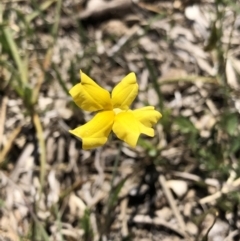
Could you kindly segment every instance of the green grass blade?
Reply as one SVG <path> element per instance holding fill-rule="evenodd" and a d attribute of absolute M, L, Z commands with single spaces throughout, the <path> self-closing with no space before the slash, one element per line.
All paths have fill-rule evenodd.
<path fill-rule="evenodd" d="M 56 2 L 58 0 L 49 0 L 51 1 L 47 1 L 41 4 L 38 10 L 35 11 L 26 17 L 26 21 L 29 23 L 37 17 L 44 11 L 49 8 L 52 4 Z"/>
<path fill-rule="evenodd" d="M 19 71 L 22 84 L 25 83 L 26 85 L 27 81 L 27 74 L 25 66 L 22 59 L 21 58 L 18 50 L 17 45 L 14 39 L 11 30 L 8 28 L 10 27 L 7 27 L 3 28 L 3 33 L 11 52 L 13 58 L 17 66 L 18 71 Z"/>
<path fill-rule="evenodd" d="M 66 84 L 62 78 L 62 77 L 57 66 L 55 65 L 57 64 L 53 64 L 53 70 L 55 71 L 57 79 L 62 88 L 68 97 L 69 93 L 69 91 L 66 85 Z"/>

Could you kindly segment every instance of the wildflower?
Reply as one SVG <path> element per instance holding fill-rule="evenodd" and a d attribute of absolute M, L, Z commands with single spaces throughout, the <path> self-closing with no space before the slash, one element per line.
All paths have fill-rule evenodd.
<path fill-rule="evenodd" d="M 76 104 L 83 110 L 93 112 L 97 112 L 95 116 L 87 123 L 68 132 L 82 139 L 82 149 L 91 149 L 105 144 L 112 129 L 117 137 L 133 147 L 135 147 L 138 139 L 141 133 L 152 137 L 154 136 L 154 132 L 152 125 L 157 123 L 157 121 L 162 117 L 161 113 L 155 110 L 153 106 L 148 106 L 134 110 L 128 109 L 137 95 L 138 91 L 138 85 L 136 81 L 136 77 L 133 72 L 124 77 L 121 82 L 116 85 L 111 94 L 106 90 L 97 85 L 93 80 L 81 71 L 80 73 L 81 82 L 75 85 L 69 92 Z"/>

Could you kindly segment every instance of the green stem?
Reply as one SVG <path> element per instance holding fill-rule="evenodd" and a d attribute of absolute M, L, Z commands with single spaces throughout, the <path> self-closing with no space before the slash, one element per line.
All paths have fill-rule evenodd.
<path fill-rule="evenodd" d="M 118 166 L 119 166 L 120 157 L 122 146 L 122 144 L 120 144 L 117 156 L 116 157 L 114 163 L 113 172 L 111 182 L 111 190 L 108 198 L 106 211 L 105 216 L 105 221 L 102 231 L 101 236 L 108 233 L 111 223 L 112 217 L 111 212 L 113 208 L 114 204 L 113 200 L 115 196 L 116 192 L 114 185 L 114 181 L 117 175 Z"/>

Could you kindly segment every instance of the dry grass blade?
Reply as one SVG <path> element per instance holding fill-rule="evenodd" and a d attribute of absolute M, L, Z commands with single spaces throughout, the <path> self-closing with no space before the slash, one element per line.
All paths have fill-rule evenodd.
<path fill-rule="evenodd" d="M 186 237 L 186 228 L 185 223 L 177 207 L 176 203 L 170 190 L 167 185 L 165 177 L 162 175 L 160 175 L 159 180 L 160 183 L 162 187 L 168 201 L 170 206 L 171 207 L 176 218 L 181 229 L 184 234 L 184 237 Z"/>
<path fill-rule="evenodd" d="M 79 189 L 84 183 L 84 180 L 83 182 L 80 178 L 79 180 L 76 180 L 73 184 L 73 185 L 68 188 L 61 193 L 60 195 L 60 199 L 62 200 L 73 192 Z"/>
<path fill-rule="evenodd" d="M 240 178 L 237 179 L 231 183 L 227 183 L 227 184 L 223 186 L 221 190 L 216 192 L 213 194 L 205 197 L 199 200 L 199 201 L 202 205 L 208 203 L 210 203 L 216 200 L 222 196 L 224 194 L 226 194 L 235 190 L 237 190 L 237 189 L 240 185 Z"/>
<path fill-rule="evenodd" d="M 16 233 L 33 240 L 85 240 L 129 240 L 198 241 L 218 239 L 222 241 L 239 240 L 239 233 L 231 232 L 240 227 L 239 200 L 239 180 L 240 126 L 239 122 L 240 102 L 238 91 L 240 68 L 239 43 L 240 35 L 240 8 L 233 0 L 221 1 L 206 0 L 202 1 L 174 1 L 88 0 L 26 0 L 0 0 L 0 66 L 0 133 L 1 151 L 5 148 L 4 158 L 8 163 L 0 163 L 4 170 L 0 174 L 0 226 L 7 218 Z M 119 148 L 119 142 L 114 135 L 98 150 L 82 150 L 82 142 L 69 135 L 68 130 L 83 125 L 90 120 L 95 113 L 88 113 L 75 107 L 68 92 L 71 87 L 79 82 L 79 68 L 85 72 L 110 92 L 119 81 L 130 72 L 135 72 L 139 86 L 138 95 L 132 104 L 133 110 L 150 105 L 160 110 L 164 116 L 154 128 L 155 137 L 151 139 L 142 134 L 135 149 L 125 145 Z M 25 123 L 21 132 L 14 140 L 12 136 L 17 123 Z M 227 78 L 227 83 L 221 81 L 225 74 Z M 9 136 L 14 141 L 9 145 Z"/>
<path fill-rule="evenodd" d="M 217 84 L 218 85 L 219 83 L 215 77 L 211 77 L 195 76 L 187 76 L 185 77 L 169 78 L 161 78 L 161 80 L 160 84 L 162 85 L 166 84 L 173 83 L 173 84 L 179 82 L 179 83 L 181 82 L 185 82 L 196 83 L 194 82 L 199 81 L 205 83 Z"/>
<path fill-rule="evenodd" d="M 22 126 L 19 126 L 13 130 L 6 145 L 4 146 L 2 151 L 0 153 L 0 166 L 5 159 L 7 155 L 11 149 L 12 146 L 16 138 L 20 132 L 22 128 Z"/>
<path fill-rule="evenodd" d="M 2 101 L 1 109 L 0 110 L 1 110 L 0 113 L 0 149 L 1 147 L 3 138 L 4 128 L 5 121 L 6 117 L 6 111 L 7 107 L 8 97 L 5 96 Z"/>
<path fill-rule="evenodd" d="M 85 9 L 87 10 L 83 12 L 79 15 L 80 17 L 80 19 L 85 19 L 91 16 L 94 16 L 103 15 L 109 12 L 114 11 L 121 11 L 122 9 L 126 9 L 130 7 L 132 5 L 132 1 L 130 0 L 116 0 L 108 2 L 100 1 L 100 3 L 98 9 L 95 5 L 95 0 L 91 0 L 93 1 L 89 1 L 89 8 Z"/>
<path fill-rule="evenodd" d="M 32 99 L 32 103 L 35 104 L 37 102 L 39 94 L 39 92 L 44 81 L 45 75 L 48 70 L 49 70 L 51 63 L 53 52 L 54 43 L 56 42 L 58 29 L 60 19 L 60 15 L 62 3 L 62 0 L 58 0 L 57 3 L 56 9 L 55 16 L 54 24 L 52 30 L 52 37 L 51 42 L 48 49 L 44 59 L 42 68 L 42 72 L 39 77 L 36 85 L 33 91 Z M 51 4 L 51 1 L 50 2 Z"/>
<path fill-rule="evenodd" d="M 128 224 L 127 209 L 128 203 L 128 199 L 124 199 L 124 201 L 123 199 L 120 206 L 121 210 L 121 211 L 120 215 L 122 223 L 121 228 L 121 232 L 123 237 L 127 237 L 129 234 L 128 227 L 127 222 Z"/>
<path fill-rule="evenodd" d="M 162 219 L 158 218 L 151 218 L 150 216 L 140 215 L 136 215 L 133 219 L 134 222 L 139 223 L 143 223 L 149 224 L 160 225 L 165 227 L 179 234 L 180 236 L 185 237 L 186 235 L 186 233 L 178 228 L 175 227 L 171 224 L 167 222 Z"/>
<path fill-rule="evenodd" d="M 34 113 L 32 117 L 33 122 L 37 133 L 37 135 L 40 151 L 40 178 L 41 188 L 40 193 L 41 193 L 45 183 L 46 164 L 46 150 L 44 136 L 42 125 L 38 114 L 36 113 Z"/>
<path fill-rule="evenodd" d="M 131 6 L 133 6 L 133 2 L 130 0 L 121 0 L 105 1 L 99 0 L 101 1 L 92 0 L 88 2 L 86 10 L 85 10 L 74 16 L 74 18 L 84 20 L 89 18 L 94 17 L 94 18 L 99 17 L 115 12 L 123 12 L 130 9 Z M 73 22 L 72 18 L 68 18 L 66 19 L 62 19 L 61 24 L 61 25 L 65 27 L 70 26 L 74 23 Z"/>

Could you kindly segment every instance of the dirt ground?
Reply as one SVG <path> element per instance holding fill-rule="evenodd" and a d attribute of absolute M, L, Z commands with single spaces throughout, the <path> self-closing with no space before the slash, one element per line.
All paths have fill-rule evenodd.
<path fill-rule="evenodd" d="M 163 241 L 240 241 L 240 134 L 239 118 L 240 106 L 239 87 L 240 65 L 240 1 L 222 0 L 173 0 L 169 1 L 119 0 L 40 0 L 1 0 L 0 5 L 0 156 L 0 241 L 40 240 L 73 241 L 78 240 L 91 241 L 106 240 Z M 67 131 L 90 120 L 93 114 L 82 111 L 74 104 L 68 92 L 73 85 L 79 82 L 80 69 L 109 91 L 127 74 L 132 71 L 136 73 L 140 91 L 132 108 L 153 104 L 164 116 L 155 127 L 155 138 L 149 138 L 142 135 L 135 149 L 120 141 L 113 135 L 103 147 L 88 151 L 82 150 L 80 141 Z"/>

